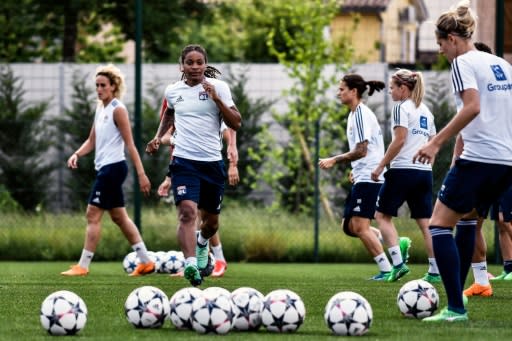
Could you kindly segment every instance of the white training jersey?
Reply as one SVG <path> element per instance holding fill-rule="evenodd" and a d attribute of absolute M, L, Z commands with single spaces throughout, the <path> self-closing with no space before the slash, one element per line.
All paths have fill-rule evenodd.
<path fill-rule="evenodd" d="M 458 111 L 462 109 L 463 103 L 460 95 L 462 91 L 469 89 L 475 89 L 479 92 L 480 104 L 480 113 L 465 127 L 461 131 L 464 147 L 460 158 L 480 162 L 512 166 L 512 66 L 505 60 L 489 53 L 472 50 L 454 59 L 451 68 L 452 86 Z"/>
<path fill-rule="evenodd" d="M 413 163 L 413 157 L 422 146 L 432 137 L 436 134 L 436 130 L 434 122 L 434 117 L 426 105 L 422 102 L 418 108 L 410 98 L 394 105 L 392 115 L 391 129 L 394 138 L 394 128 L 399 127 L 405 127 L 408 131 L 407 136 L 404 144 L 399 152 L 391 162 L 390 165 L 391 168 L 400 168 L 424 170 L 432 170 L 431 163 Z"/>
<path fill-rule="evenodd" d="M 175 119 L 174 123 L 176 133 L 174 142 L 175 146 L 173 154 L 175 156 L 198 161 L 218 161 L 222 159 L 221 152 L 222 147 L 221 140 L 221 115 L 219 109 L 213 100 L 208 97 L 208 96 L 201 83 L 191 87 L 182 80 L 168 86 L 165 91 L 165 97 L 169 108 L 174 109 L 175 113 Z M 212 78 L 205 79 L 214 86 L 215 90 L 226 106 L 230 107 L 234 106 L 230 90 L 227 84 L 220 80 Z"/>
<path fill-rule="evenodd" d="M 354 183 L 363 182 L 374 182 L 371 178 L 371 173 L 379 164 L 384 154 L 384 144 L 382 132 L 378 121 L 374 113 L 365 104 L 361 103 L 357 106 L 354 112 L 350 112 L 347 121 L 347 136 L 350 150 L 354 149 L 358 143 L 368 141 L 367 155 L 360 159 L 351 162 Z M 383 172 L 380 176 L 379 182 L 384 182 Z"/>
<path fill-rule="evenodd" d="M 119 130 L 114 121 L 114 110 L 120 107 L 126 109 L 125 105 L 115 97 L 105 108 L 102 103 L 98 104 L 96 109 L 94 122 L 95 136 L 95 169 L 98 170 L 103 166 L 125 160 L 124 150 L 125 146 L 124 141 Z"/>

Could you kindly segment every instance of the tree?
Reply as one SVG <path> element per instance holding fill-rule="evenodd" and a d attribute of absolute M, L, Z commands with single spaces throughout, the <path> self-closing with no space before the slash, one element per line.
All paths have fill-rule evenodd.
<path fill-rule="evenodd" d="M 87 86 L 91 83 L 87 75 L 80 74 L 79 72 L 74 72 L 72 85 L 73 89 L 71 108 L 66 108 L 63 118 L 55 118 L 54 124 L 57 129 L 55 133 L 59 135 L 59 140 L 63 142 L 56 147 L 59 147 L 59 153 L 65 158 L 58 161 L 62 168 L 66 162 L 68 157 L 76 150 L 77 150 L 88 137 L 93 123 L 95 112 L 95 93 Z M 77 209 L 86 204 L 90 190 L 95 178 L 94 159 L 94 152 L 80 158 L 78 168 L 67 172 L 65 183 L 66 189 L 66 193 L 69 197 L 68 203 L 71 209 Z"/>
<path fill-rule="evenodd" d="M 259 172 L 265 159 L 264 156 L 270 152 L 270 145 L 264 141 L 268 133 L 268 124 L 262 122 L 262 117 L 270 108 L 275 101 L 262 99 L 264 98 L 251 99 L 247 93 L 245 87 L 247 80 L 246 73 L 247 69 L 245 68 L 235 74 L 230 70 L 227 80 L 231 87 L 233 99 L 242 116 L 242 128 L 237 131 L 237 145 L 239 156 L 238 166 L 240 179 L 240 183 L 235 188 L 227 187 L 226 192 L 226 197 L 230 197 L 239 200 L 246 198 L 257 186 L 260 179 Z M 224 151 L 223 156 L 227 155 Z"/>
<path fill-rule="evenodd" d="M 352 53 L 350 48 L 345 48 L 346 42 L 342 40 L 335 41 L 324 39 L 324 34 L 338 10 L 337 0 L 328 1 L 318 0 L 300 3 L 288 0 L 279 2 L 279 27 L 272 28 L 267 38 L 267 43 L 271 51 L 285 67 L 290 78 L 295 79 L 295 84 L 284 94 L 288 99 L 288 112 L 274 114 L 276 120 L 289 134 L 290 139 L 274 150 L 273 158 L 281 160 L 278 178 L 275 170 L 267 169 L 266 179 L 278 195 L 279 204 L 293 212 L 310 211 L 313 206 L 314 174 L 317 161 L 312 158 L 315 141 L 315 124 L 320 121 L 322 133 L 322 155 L 326 154 L 346 137 L 343 127 L 339 124 L 342 120 L 341 111 L 333 95 L 330 99 L 326 94 L 337 82 L 337 73 L 343 70 Z M 321 200 L 325 211 L 332 219 L 332 214 L 326 193 L 321 192 Z M 284 40 L 284 46 L 274 44 L 278 33 Z M 327 66 L 332 66 L 331 75 L 326 75 Z M 331 140 L 332 135 L 337 140 Z"/>
<path fill-rule="evenodd" d="M 1 66 L 0 71 L 0 122 L 0 183 L 6 187 L 12 198 L 28 211 L 35 211 L 38 206 L 44 204 L 51 181 L 51 172 L 55 169 L 55 165 L 46 158 L 51 146 L 51 132 L 43 117 L 48 107 L 48 102 L 43 102 L 30 105 L 23 101 L 25 93 L 22 81 L 14 75 L 9 67 Z"/>

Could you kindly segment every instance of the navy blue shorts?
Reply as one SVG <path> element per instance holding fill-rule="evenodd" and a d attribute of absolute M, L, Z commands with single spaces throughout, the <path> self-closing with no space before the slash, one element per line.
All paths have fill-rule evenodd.
<path fill-rule="evenodd" d="M 512 184 L 512 166 L 484 163 L 461 159 L 455 161 L 455 166 L 450 169 L 445 178 L 438 194 L 438 199 L 449 208 L 459 213 L 469 213 L 474 207 L 477 211 L 480 217 L 484 217 L 493 203 L 497 201 Z"/>
<path fill-rule="evenodd" d="M 356 216 L 370 219 L 374 219 L 377 196 L 382 185 L 381 183 L 360 182 L 353 185 L 351 190 L 346 199 L 345 204 L 343 225 L 343 229 L 346 234 L 353 237 L 358 237 L 350 231 L 349 224 L 351 217 Z"/>
<path fill-rule="evenodd" d="M 503 222 L 512 222 L 512 187 L 500 197 L 499 201 L 494 203 L 491 208 L 491 219 L 495 221 L 499 221 L 499 213 L 501 212 L 503 215 Z"/>
<path fill-rule="evenodd" d="M 126 161 L 121 161 L 119 162 L 105 165 L 98 170 L 96 174 L 96 178 L 90 194 L 88 204 L 107 210 L 125 206 L 124 197 L 122 186 L 128 174 L 128 169 Z"/>
<path fill-rule="evenodd" d="M 376 207 L 376 211 L 380 212 L 387 215 L 397 217 L 399 208 L 406 202 L 410 210 L 411 218 L 415 219 L 430 218 L 432 213 L 432 189 L 433 183 L 432 172 L 428 170 L 404 169 L 391 168 L 384 173 L 385 181 L 380 190 L 377 200 Z"/>
<path fill-rule="evenodd" d="M 174 157 L 169 166 L 169 173 L 171 177 L 174 200 L 177 206 L 183 200 L 191 200 L 198 204 L 198 208 L 213 214 L 219 214 L 221 210 L 221 205 L 223 198 L 226 176 L 225 166 L 223 160 L 210 162 L 190 160 L 178 157 Z"/>

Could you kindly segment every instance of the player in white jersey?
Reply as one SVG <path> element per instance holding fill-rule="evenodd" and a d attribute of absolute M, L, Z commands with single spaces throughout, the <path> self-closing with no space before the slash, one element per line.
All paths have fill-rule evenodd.
<path fill-rule="evenodd" d="M 128 216 L 125 206 L 122 185 L 127 176 L 128 171 L 124 151 L 126 147 L 137 172 L 140 188 L 145 195 L 149 194 L 151 185 L 145 173 L 143 165 L 133 140 L 128 113 L 124 105 L 120 100 L 125 90 L 124 78 L 119 69 L 111 64 L 106 66 L 100 66 L 95 72 L 96 91 L 99 99 L 94 121 L 88 138 L 67 161 L 68 167 L 74 169 L 78 167 L 78 159 L 83 156 L 95 150 L 95 168 L 97 172 L 95 182 L 91 191 L 86 213 L 87 223 L 86 238 L 79 263 L 60 274 L 68 276 L 83 276 L 88 274 L 89 267 L 101 235 L 101 219 L 105 211 L 109 212 L 111 218 L 119 227 L 129 242 L 141 261 L 129 276 L 138 276 L 153 272 L 156 265 L 149 259 L 146 247 L 136 226 Z"/>
<path fill-rule="evenodd" d="M 229 127 L 236 131 L 241 127 L 241 116 L 232 99 L 230 90 L 226 82 L 213 78 L 218 71 L 207 65 L 207 53 L 200 45 L 189 45 L 183 49 L 180 59 L 180 66 L 183 73 L 183 79 L 167 87 L 165 91 L 168 106 L 158 129 L 157 136 L 146 146 L 146 151 L 151 154 L 157 150 L 162 136 L 174 125 L 176 132 L 174 142 L 173 158 L 169 170 L 171 175 L 174 200 L 176 204 L 179 223 L 178 230 L 178 239 L 186 260 L 184 276 L 194 286 L 201 285 L 204 276 L 209 274 L 203 271 L 208 268 L 208 240 L 218 231 L 220 213 L 226 175 L 221 153 L 221 140 L 220 127 L 222 120 Z M 196 223 L 200 209 L 202 220 L 200 232 L 196 234 Z"/>
<path fill-rule="evenodd" d="M 240 179 L 237 165 L 238 159 L 238 152 L 236 144 L 236 132 L 226 126 L 224 122 L 221 123 L 221 133 L 227 146 L 227 156 L 229 164 L 228 169 L 228 181 L 229 185 L 234 186 L 238 184 Z M 227 262 L 224 255 L 219 233 L 218 231 L 209 239 L 210 249 L 213 254 L 215 261 L 211 275 L 213 277 L 223 277 L 227 268 Z M 169 196 L 169 192 L 172 182 L 170 173 L 168 173 L 158 188 L 158 195 L 165 197 Z M 168 144 L 170 147 L 170 156 L 172 161 L 174 146 L 174 126 L 160 139 L 162 144 Z M 163 105 L 163 113 L 167 107 L 166 100 Z M 171 276 L 183 276 L 183 272 L 176 275 L 172 274 Z M 200 218 L 198 226 L 200 226 L 201 221 Z"/>
<path fill-rule="evenodd" d="M 371 178 L 371 170 L 376 167 L 384 154 L 384 144 L 381 129 L 375 114 L 362 101 L 362 95 L 369 87 L 369 96 L 385 87 L 384 83 L 379 81 L 366 81 L 358 74 L 348 74 L 343 77 L 339 85 L 338 96 L 343 104 L 348 106 L 350 111 L 347 123 L 347 136 L 350 150 L 348 152 L 319 160 L 319 168 L 326 169 L 333 167 L 336 163 L 351 162 L 353 185 L 351 191 L 346 199 L 342 226 L 345 233 L 350 236 L 360 238 L 367 250 L 372 255 L 380 270 L 379 274 L 369 278 L 375 280 L 387 280 L 391 270 L 391 265 L 378 238 L 370 227 L 370 223 L 374 216 L 377 196 L 384 179 L 382 175 L 375 182 Z"/>
<path fill-rule="evenodd" d="M 509 113 L 512 106 L 512 67 L 508 62 L 496 56 L 476 50 L 471 38 L 476 28 L 476 19 L 467 0 L 458 4 L 456 8 L 443 13 L 438 19 L 436 25 L 436 37 L 441 53 L 445 55 L 451 64 L 452 84 L 458 111 L 449 123 L 415 154 L 413 161 L 423 163 L 431 163 L 442 145 L 449 139 L 458 134 L 463 146 L 461 154 L 447 174 L 438 195 L 430 222 L 430 227 L 435 257 L 447 295 L 448 305 L 438 314 L 422 320 L 428 322 L 443 322 L 468 321 L 468 315 L 463 302 L 462 286 L 469 270 L 475 242 L 475 228 L 457 232 L 463 242 L 456 243 L 453 237 L 453 228 L 462 217 L 475 212 L 481 216 L 512 184 L 512 118 Z"/>
<path fill-rule="evenodd" d="M 425 91 L 422 73 L 399 68 L 391 77 L 389 83 L 389 88 L 392 99 L 398 103 L 393 106 L 391 127 L 393 138 L 384 156 L 378 165 L 372 172 L 372 179 L 377 181 L 389 163 L 390 167 L 386 173 L 384 183 L 380 190 L 376 206 L 375 218 L 391 257 L 393 268 L 388 281 L 394 282 L 410 272 L 400 252 L 400 243 L 410 242 L 409 238 L 400 240 L 392 219 L 398 215 L 398 210 L 406 201 L 411 213 L 411 218 L 415 219 L 423 235 L 429 259 L 429 270 L 423 279 L 432 282 L 440 282 L 440 278 L 433 253 L 430 233 L 428 227 L 428 221 L 432 213 L 432 188 L 433 184 L 432 169 L 430 164 L 413 163 L 412 159 L 417 150 L 431 138 L 436 132 L 433 115 L 422 101 Z"/>

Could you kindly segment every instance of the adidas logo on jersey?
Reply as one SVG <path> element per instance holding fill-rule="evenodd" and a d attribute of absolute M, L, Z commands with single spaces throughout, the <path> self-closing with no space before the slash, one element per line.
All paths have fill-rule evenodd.
<path fill-rule="evenodd" d="M 181 95 L 177 98 L 176 103 L 183 102 L 184 102 L 184 100 Z"/>

